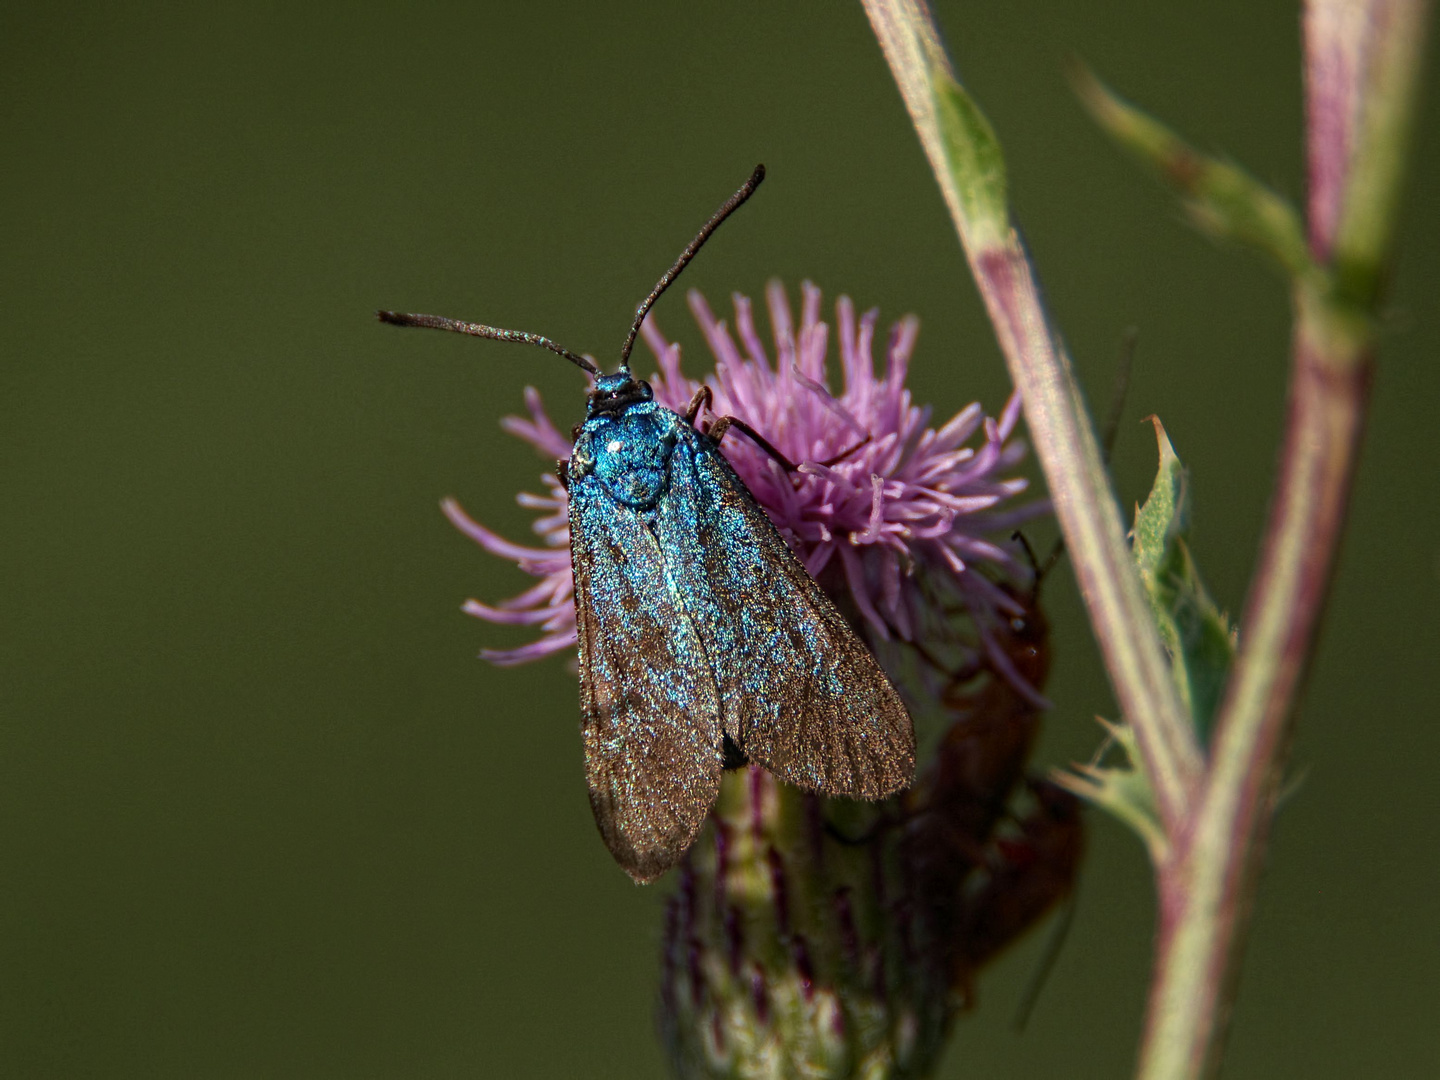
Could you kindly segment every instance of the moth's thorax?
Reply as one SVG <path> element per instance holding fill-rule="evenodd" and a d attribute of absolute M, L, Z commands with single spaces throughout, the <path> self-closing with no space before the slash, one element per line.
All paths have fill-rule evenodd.
<path fill-rule="evenodd" d="M 665 490 L 669 479 L 670 460 L 682 421 L 675 413 L 648 398 L 627 405 L 617 411 L 596 412 L 593 407 L 575 442 L 569 468 L 571 483 L 593 475 L 616 501 L 637 509 L 651 509 Z"/>

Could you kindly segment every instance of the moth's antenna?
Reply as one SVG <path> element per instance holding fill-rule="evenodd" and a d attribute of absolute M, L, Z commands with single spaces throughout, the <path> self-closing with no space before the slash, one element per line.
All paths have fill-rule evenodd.
<path fill-rule="evenodd" d="M 444 317 L 425 314 L 411 314 L 382 310 L 377 312 L 377 317 L 380 321 L 398 326 L 432 328 L 500 341 L 525 343 L 540 346 L 564 357 L 592 375 L 599 376 L 601 372 L 591 361 L 566 349 L 554 341 L 541 335 L 493 327 L 483 324 L 464 322 Z"/>
<path fill-rule="evenodd" d="M 747 182 L 726 201 L 685 248 L 670 269 L 664 274 L 651 292 L 637 309 L 635 318 L 621 351 L 620 365 L 621 371 L 628 371 L 628 360 L 644 320 L 650 309 L 724 220 L 753 194 L 765 177 L 765 167 L 761 163 L 754 170 Z"/>

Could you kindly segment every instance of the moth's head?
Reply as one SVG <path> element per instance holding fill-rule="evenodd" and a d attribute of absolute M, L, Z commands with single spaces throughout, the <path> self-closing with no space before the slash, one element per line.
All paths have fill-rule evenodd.
<path fill-rule="evenodd" d="M 649 384 L 632 376 L 628 368 L 624 368 L 612 375 L 597 376 L 594 389 L 587 395 L 587 418 L 620 413 L 632 405 L 653 400 L 653 393 Z"/>

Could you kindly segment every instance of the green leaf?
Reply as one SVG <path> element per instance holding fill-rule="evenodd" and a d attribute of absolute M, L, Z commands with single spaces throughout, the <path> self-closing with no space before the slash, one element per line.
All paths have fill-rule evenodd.
<path fill-rule="evenodd" d="M 994 129 L 969 93 L 940 66 L 931 66 L 931 79 L 934 92 L 937 119 L 952 177 L 958 190 L 969 241 L 978 247 L 1000 246 L 1009 232 L 1005 162 Z"/>
<path fill-rule="evenodd" d="M 1148 585 L 1160 571 L 1173 537 L 1188 532 L 1184 492 L 1185 472 L 1158 418 L 1151 416 L 1156 430 L 1159 460 L 1156 477 L 1147 501 L 1137 509 L 1133 535 L 1132 551 L 1142 577 Z"/>
<path fill-rule="evenodd" d="M 1059 785 L 1102 808 L 1133 829 L 1146 845 L 1156 865 L 1160 865 L 1167 856 L 1168 846 L 1149 780 L 1138 764 L 1140 760 L 1133 731 L 1127 725 L 1111 723 L 1097 717 L 1109 736 L 1091 764 L 1072 766 L 1071 771 L 1057 771 L 1052 777 Z M 1124 750 L 1125 762 L 1101 766 L 1101 761 L 1113 745 Z"/>
<path fill-rule="evenodd" d="M 1193 222 L 1205 233 L 1253 247 L 1274 259 L 1290 277 L 1314 277 L 1323 275 L 1312 259 L 1299 216 L 1286 200 L 1234 163 L 1200 153 L 1159 122 L 1114 94 L 1086 69 L 1077 67 L 1071 77 L 1082 102 L 1102 128 L 1156 172 L 1160 179 L 1179 193 Z"/>
<path fill-rule="evenodd" d="M 1152 417 L 1157 437 L 1159 461 L 1157 476 L 1148 499 L 1136 512 L 1132 549 L 1161 637 L 1170 656 L 1173 676 L 1194 721 L 1198 741 L 1206 745 L 1234 655 L 1234 632 L 1227 617 L 1216 606 L 1205 590 L 1188 545 L 1189 519 L 1186 472 L 1157 417 Z"/>

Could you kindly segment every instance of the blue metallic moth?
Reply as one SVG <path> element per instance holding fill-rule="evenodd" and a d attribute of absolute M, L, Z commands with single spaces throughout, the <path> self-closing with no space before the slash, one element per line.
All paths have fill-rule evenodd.
<path fill-rule="evenodd" d="M 740 418 L 722 417 L 707 425 L 698 422 L 710 399 L 703 387 L 683 416 L 655 402 L 649 384 L 631 375 L 629 356 L 648 311 L 724 219 L 751 196 L 765 176 L 759 165 L 747 182 L 713 215 L 637 309 L 614 375 L 603 375 L 591 361 L 542 336 L 428 315 L 379 311 L 381 321 L 537 345 L 567 358 L 595 378 L 570 458 L 556 466 L 567 491 L 578 637 L 582 734 L 591 805 L 602 838 L 621 867 L 639 883 L 653 880 L 680 860 L 696 838 L 718 794 L 723 770 L 755 763 L 801 789 L 834 796 L 878 801 L 910 785 L 914 774 L 914 730 L 906 706 L 852 626 L 816 584 L 720 451 L 722 435 L 734 426 L 791 471 L 795 468 Z"/>

